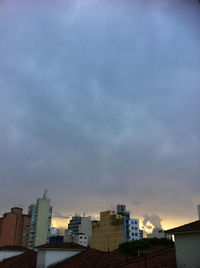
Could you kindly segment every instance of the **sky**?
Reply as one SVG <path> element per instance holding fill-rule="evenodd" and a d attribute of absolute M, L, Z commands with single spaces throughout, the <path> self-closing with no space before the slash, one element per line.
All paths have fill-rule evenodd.
<path fill-rule="evenodd" d="M 75 213 L 91 215 L 97 219 L 100 211 L 109 209 L 118 203 L 126 204 L 133 217 L 143 220 L 148 225 L 151 219 L 160 220 L 165 229 L 197 219 L 197 205 L 200 201 L 200 119 L 200 37 L 199 33 L 200 17 L 200 3 L 196 0 L 122 0 L 50 0 L 46 1 L 20 0 L 0 0 L 0 205 L 0 213 L 7 211 L 13 206 L 21 206 L 26 210 L 47 189 L 54 213 L 53 225 L 58 227 L 66 223 L 66 218 Z"/>

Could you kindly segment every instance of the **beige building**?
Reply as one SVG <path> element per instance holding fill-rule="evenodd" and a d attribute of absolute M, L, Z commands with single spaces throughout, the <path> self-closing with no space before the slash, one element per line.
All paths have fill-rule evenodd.
<path fill-rule="evenodd" d="M 118 248 L 119 245 L 125 241 L 124 217 L 118 214 L 113 211 L 105 211 L 100 213 L 100 221 L 93 221 L 92 224 L 92 238 L 91 247 L 99 250 L 106 251 L 112 251 Z"/>
<path fill-rule="evenodd" d="M 51 220 L 52 212 L 52 208 L 50 205 L 50 201 L 47 197 L 46 194 L 46 190 L 42 198 L 37 200 L 37 201 L 36 205 L 31 205 L 29 208 L 29 213 L 31 216 L 31 221 L 29 239 L 29 248 L 31 248 L 36 247 L 49 242 L 50 234 Z"/>

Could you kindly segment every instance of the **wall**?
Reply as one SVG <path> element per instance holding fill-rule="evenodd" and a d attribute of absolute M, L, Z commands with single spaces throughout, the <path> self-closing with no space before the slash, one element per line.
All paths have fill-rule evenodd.
<path fill-rule="evenodd" d="M 55 264 L 69 258 L 78 254 L 82 251 L 78 250 L 54 250 L 56 249 L 43 250 L 39 249 L 38 251 L 37 264 L 37 268 L 47 268 L 49 265 L 54 264 Z"/>
<path fill-rule="evenodd" d="M 176 234 L 175 237 L 176 257 L 177 259 L 177 267 L 180 268 L 199 268 L 200 266 L 200 233 L 186 233 L 184 234 Z"/>
<path fill-rule="evenodd" d="M 19 255 L 25 252 L 23 251 L 17 251 L 11 250 L 13 251 L 5 250 L 4 251 L 0 251 L 0 262 L 4 260 L 5 259 L 15 256 Z"/>
<path fill-rule="evenodd" d="M 1 221 L 1 227 L 0 242 L 0 246 L 9 245 L 15 245 L 15 235 L 17 220 L 17 215 L 15 214 L 9 213 L 5 213 L 4 216 Z"/>
<path fill-rule="evenodd" d="M 112 251 L 118 248 L 119 244 L 123 243 L 125 238 L 124 218 L 120 215 L 118 215 L 114 212 L 110 211 L 105 211 L 107 212 L 101 212 L 100 215 L 100 221 L 98 222 L 92 222 L 92 240 L 91 247 L 99 250 L 106 251 Z"/>

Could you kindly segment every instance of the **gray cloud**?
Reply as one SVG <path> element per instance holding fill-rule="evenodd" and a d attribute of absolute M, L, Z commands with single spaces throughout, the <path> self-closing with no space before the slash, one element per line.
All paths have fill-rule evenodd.
<path fill-rule="evenodd" d="M 193 216 L 192 210 L 198 199 L 200 187 L 199 176 L 200 139 L 199 108 L 200 63 L 199 18 L 198 1 L 183 2 L 165 1 L 103 1 L 48 1 L 48 4 L 31 1 L 1 1 L 0 32 L 2 39 L 0 43 L 0 107 L 1 121 L 0 144 L 1 149 L 0 162 L 1 176 L 0 199 L 2 206 L 7 208 L 17 201 L 26 207 L 47 188 L 55 209 L 64 214 L 79 210 L 94 213 L 99 211 L 106 202 L 125 202 L 132 209 L 136 204 L 132 203 L 133 198 L 143 205 L 137 207 L 136 213 L 163 213 L 162 217 L 187 211 L 188 215 Z"/>

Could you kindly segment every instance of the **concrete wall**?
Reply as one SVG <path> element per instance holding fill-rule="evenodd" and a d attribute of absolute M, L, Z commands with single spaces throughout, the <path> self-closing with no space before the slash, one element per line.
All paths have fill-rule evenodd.
<path fill-rule="evenodd" d="M 71 257 L 76 255 L 80 253 L 82 251 L 76 250 L 53 250 L 55 249 L 47 250 L 40 250 L 42 249 L 38 250 L 37 263 L 37 268 L 46 268 L 50 265 L 55 264 Z"/>
<path fill-rule="evenodd" d="M 177 267 L 180 268 L 200 268 L 200 233 L 186 233 L 184 234 L 176 234 L 175 237 L 176 257 L 177 259 Z"/>
<path fill-rule="evenodd" d="M 19 255 L 25 252 L 23 251 L 17 251 L 11 250 L 13 251 L 5 250 L 4 251 L 0 251 L 0 262 L 4 260 L 5 259 L 15 256 Z"/>

